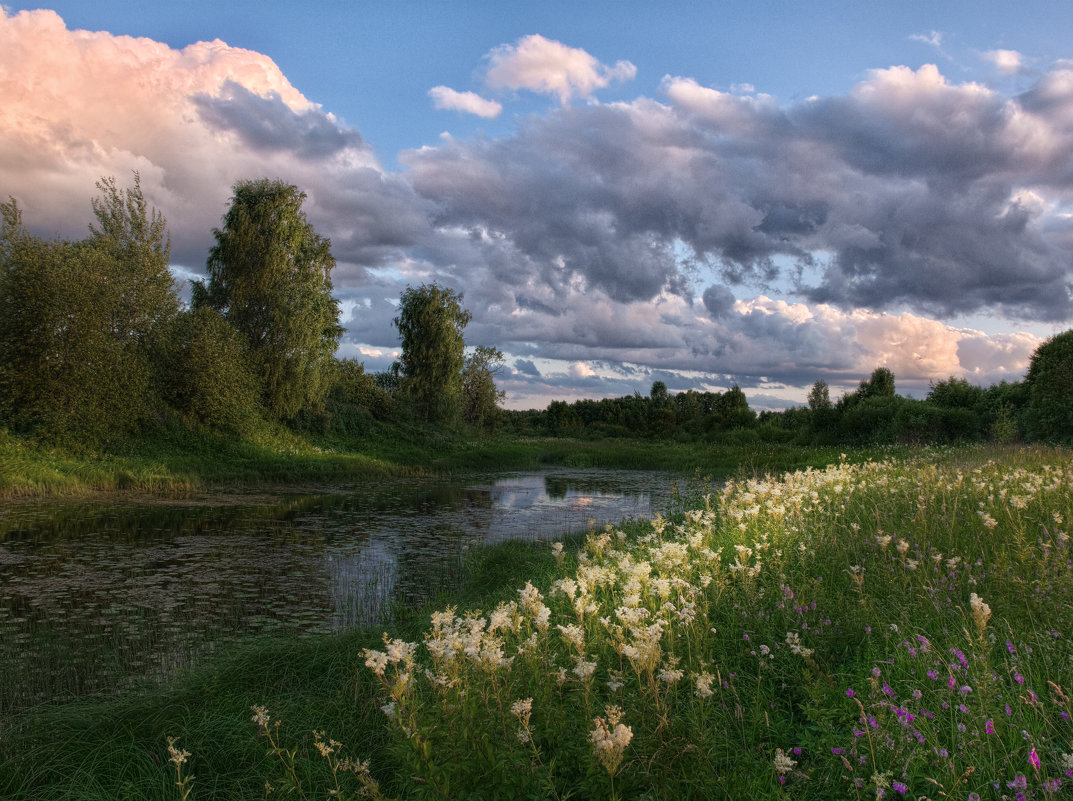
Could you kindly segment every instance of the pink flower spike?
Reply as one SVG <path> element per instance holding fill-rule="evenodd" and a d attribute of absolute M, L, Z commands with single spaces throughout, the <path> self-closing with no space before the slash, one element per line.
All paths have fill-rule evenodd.
<path fill-rule="evenodd" d="M 1041 766 L 1040 759 L 1033 745 L 1030 752 L 1029 757 L 1029 761 L 1034 770 L 1038 772 Z"/>

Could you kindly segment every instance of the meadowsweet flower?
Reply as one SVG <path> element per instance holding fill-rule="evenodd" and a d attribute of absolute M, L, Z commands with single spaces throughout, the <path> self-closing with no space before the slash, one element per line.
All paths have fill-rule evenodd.
<path fill-rule="evenodd" d="M 695 677 L 696 688 L 695 693 L 698 697 L 705 698 L 712 696 L 713 692 L 711 686 L 715 678 L 706 672 L 702 672 L 701 674 Z"/>
<path fill-rule="evenodd" d="M 377 677 L 382 677 L 389 661 L 389 657 L 386 653 L 373 649 L 365 649 L 363 655 L 366 657 L 365 666 L 374 672 Z"/>
<path fill-rule="evenodd" d="M 799 635 L 795 632 L 787 632 L 785 640 L 786 644 L 790 647 L 791 652 L 798 655 L 806 659 L 812 655 L 814 651 L 801 645 Z"/>
<path fill-rule="evenodd" d="M 512 703 L 511 708 L 511 712 L 519 721 L 522 725 L 528 727 L 532 708 L 533 699 L 531 697 L 523 699 L 519 699 Z"/>
<path fill-rule="evenodd" d="M 254 714 L 251 720 L 256 723 L 260 730 L 266 730 L 270 721 L 270 717 L 267 709 L 263 706 L 255 706 L 250 707 Z"/>
<path fill-rule="evenodd" d="M 584 652 L 584 631 L 579 625 L 558 625 L 557 628 L 562 634 L 564 640 L 580 653 Z"/>
<path fill-rule="evenodd" d="M 668 657 L 667 662 L 657 676 L 660 680 L 669 685 L 673 685 L 683 677 L 684 671 L 676 667 L 678 661 L 678 657 Z"/>
<path fill-rule="evenodd" d="M 586 661 L 580 656 L 574 656 L 576 664 L 572 672 L 579 678 L 583 680 L 588 680 L 594 674 L 597 664 L 593 661 Z"/>
<path fill-rule="evenodd" d="M 791 771 L 797 763 L 792 759 L 780 748 L 776 748 L 774 759 L 774 769 L 778 775 L 783 776 Z"/>
<path fill-rule="evenodd" d="M 167 747 L 169 754 L 169 761 L 178 768 L 185 763 L 192 754 L 184 749 L 180 749 L 175 746 L 177 738 L 168 737 Z"/>
<path fill-rule="evenodd" d="M 991 615 L 991 608 L 975 592 L 970 594 L 970 606 L 976 627 L 982 635 L 985 631 L 987 623 Z"/>
<path fill-rule="evenodd" d="M 594 728 L 589 735 L 589 740 L 593 745 L 595 754 L 610 776 L 614 775 L 621 763 L 624 751 L 632 739 L 632 728 L 621 723 L 622 711 L 618 706 L 606 706 L 605 711 L 606 718 L 597 716 L 594 720 Z"/>

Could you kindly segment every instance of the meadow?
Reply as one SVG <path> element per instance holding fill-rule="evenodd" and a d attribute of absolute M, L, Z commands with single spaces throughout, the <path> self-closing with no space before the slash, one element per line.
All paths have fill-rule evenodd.
<path fill-rule="evenodd" d="M 296 641 L 265 640 L 239 648 L 164 685 L 115 699 L 38 709 L 0 728 L 0 797 L 20 799 L 329 797 L 488 799 L 1063 798 L 1073 786 L 1073 567 L 1066 521 L 1073 515 L 1073 469 L 1066 449 L 981 447 L 911 452 L 771 475 L 743 473 L 718 490 L 697 481 L 665 515 L 551 544 L 507 543 L 475 555 L 464 586 L 433 608 L 399 611 L 387 633 L 363 631 Z"/>

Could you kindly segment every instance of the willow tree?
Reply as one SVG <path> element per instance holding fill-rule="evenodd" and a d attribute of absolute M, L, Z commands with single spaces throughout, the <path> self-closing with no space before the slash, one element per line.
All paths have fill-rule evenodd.
<path fill-rule="evenodd" d="M 401 368 L 403 390 L 413 403 L 415 411 L 427 421 L 441 423 L 455 419 L 460 412 L 465 345 L 462 333 L 472 316 L 462 308 L 462 295 L 433 283 L 416 288 L 408 287 L 400 298 L 399 313 L 394 322 L 399 331 L 402 345 Z"/>
<path fill-rule="evenodd" d="M 289 419 L 304 407 L 320 403 L 330 386 L 334 354 L 342 333 L 337 302 L 332 295 L 331 273 L 335 266 L 329 240 L 318 235 L 301 208 L 306 194 L 278 180 L 262 179 L 237 183 L 221 228 L 213 231 L 216 243 L 209 251 L 207 285 L 194 285 L 194 306 L 206 305 L 217 310 L 246 340 L 261 386 L 264 408 L 275 419 Z"/>

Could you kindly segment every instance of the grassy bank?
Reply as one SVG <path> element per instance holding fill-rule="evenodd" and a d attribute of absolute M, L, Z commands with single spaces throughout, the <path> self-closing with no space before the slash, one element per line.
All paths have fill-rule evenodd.
<path fill-rule="evenodd" d="M 743 470 L 751 474 L 823 465 L 838 458 L 838 450 L 767 443 L 740 445 L 629 439 L 584 440 L 486 435 L 415 425 L 372 424 L 361 438 L 304 435 L 282 428 L 267 429 L 245 440 L 183 430 L 164 432 L 155 437 L 115 445 L 106 453 L 73 453 L 0 431 L 0 496 L 84 495 L 101 492 L 128 491 L 168 493 L 225 484 L 294 484 L 339 479 L 540 468 L 546 466 L 593 467 L 663 470 L 691 476 L 695 471 L 721 479 Z M 864 458 L 878 451 L 854 451 L 853 458 Z"/>
<path fill-rule="evenodd" d="M 16 799 L 182 798 L 263 798 L 266 784 L 320 798 L 339 781 L 345 798 L 368 792 L 374 779 L 386 796 L 404 798 L 916 798 L 1061 797 L 1073 782 L 1073 556 L 1065 529 L 1073 511 L 1073 478 L 1068 451 L 972 449 L 918 454 L 767 479 L 733 481 L 714 496 L 696 492 L 677 514 L 568 543 L 558 557 L 546 546 L 513 543 L 479 552 L 462 589 L 433 610 L 401 611 L 386 642 L 376 632 L 246 645 L 168 685 L 112 701 L 43 709 L 5 724 L 0 743 L 0 797 Z M 344 753 L 371 760 L 369 768 L 340 760 Z M 168 737 L 178 737 L 173 757 L 183 765 L 169 764 Z M 175 768 L 195 779 L 180 789 Z M 260 734 L 251 716 L 271 718 Z"/>

